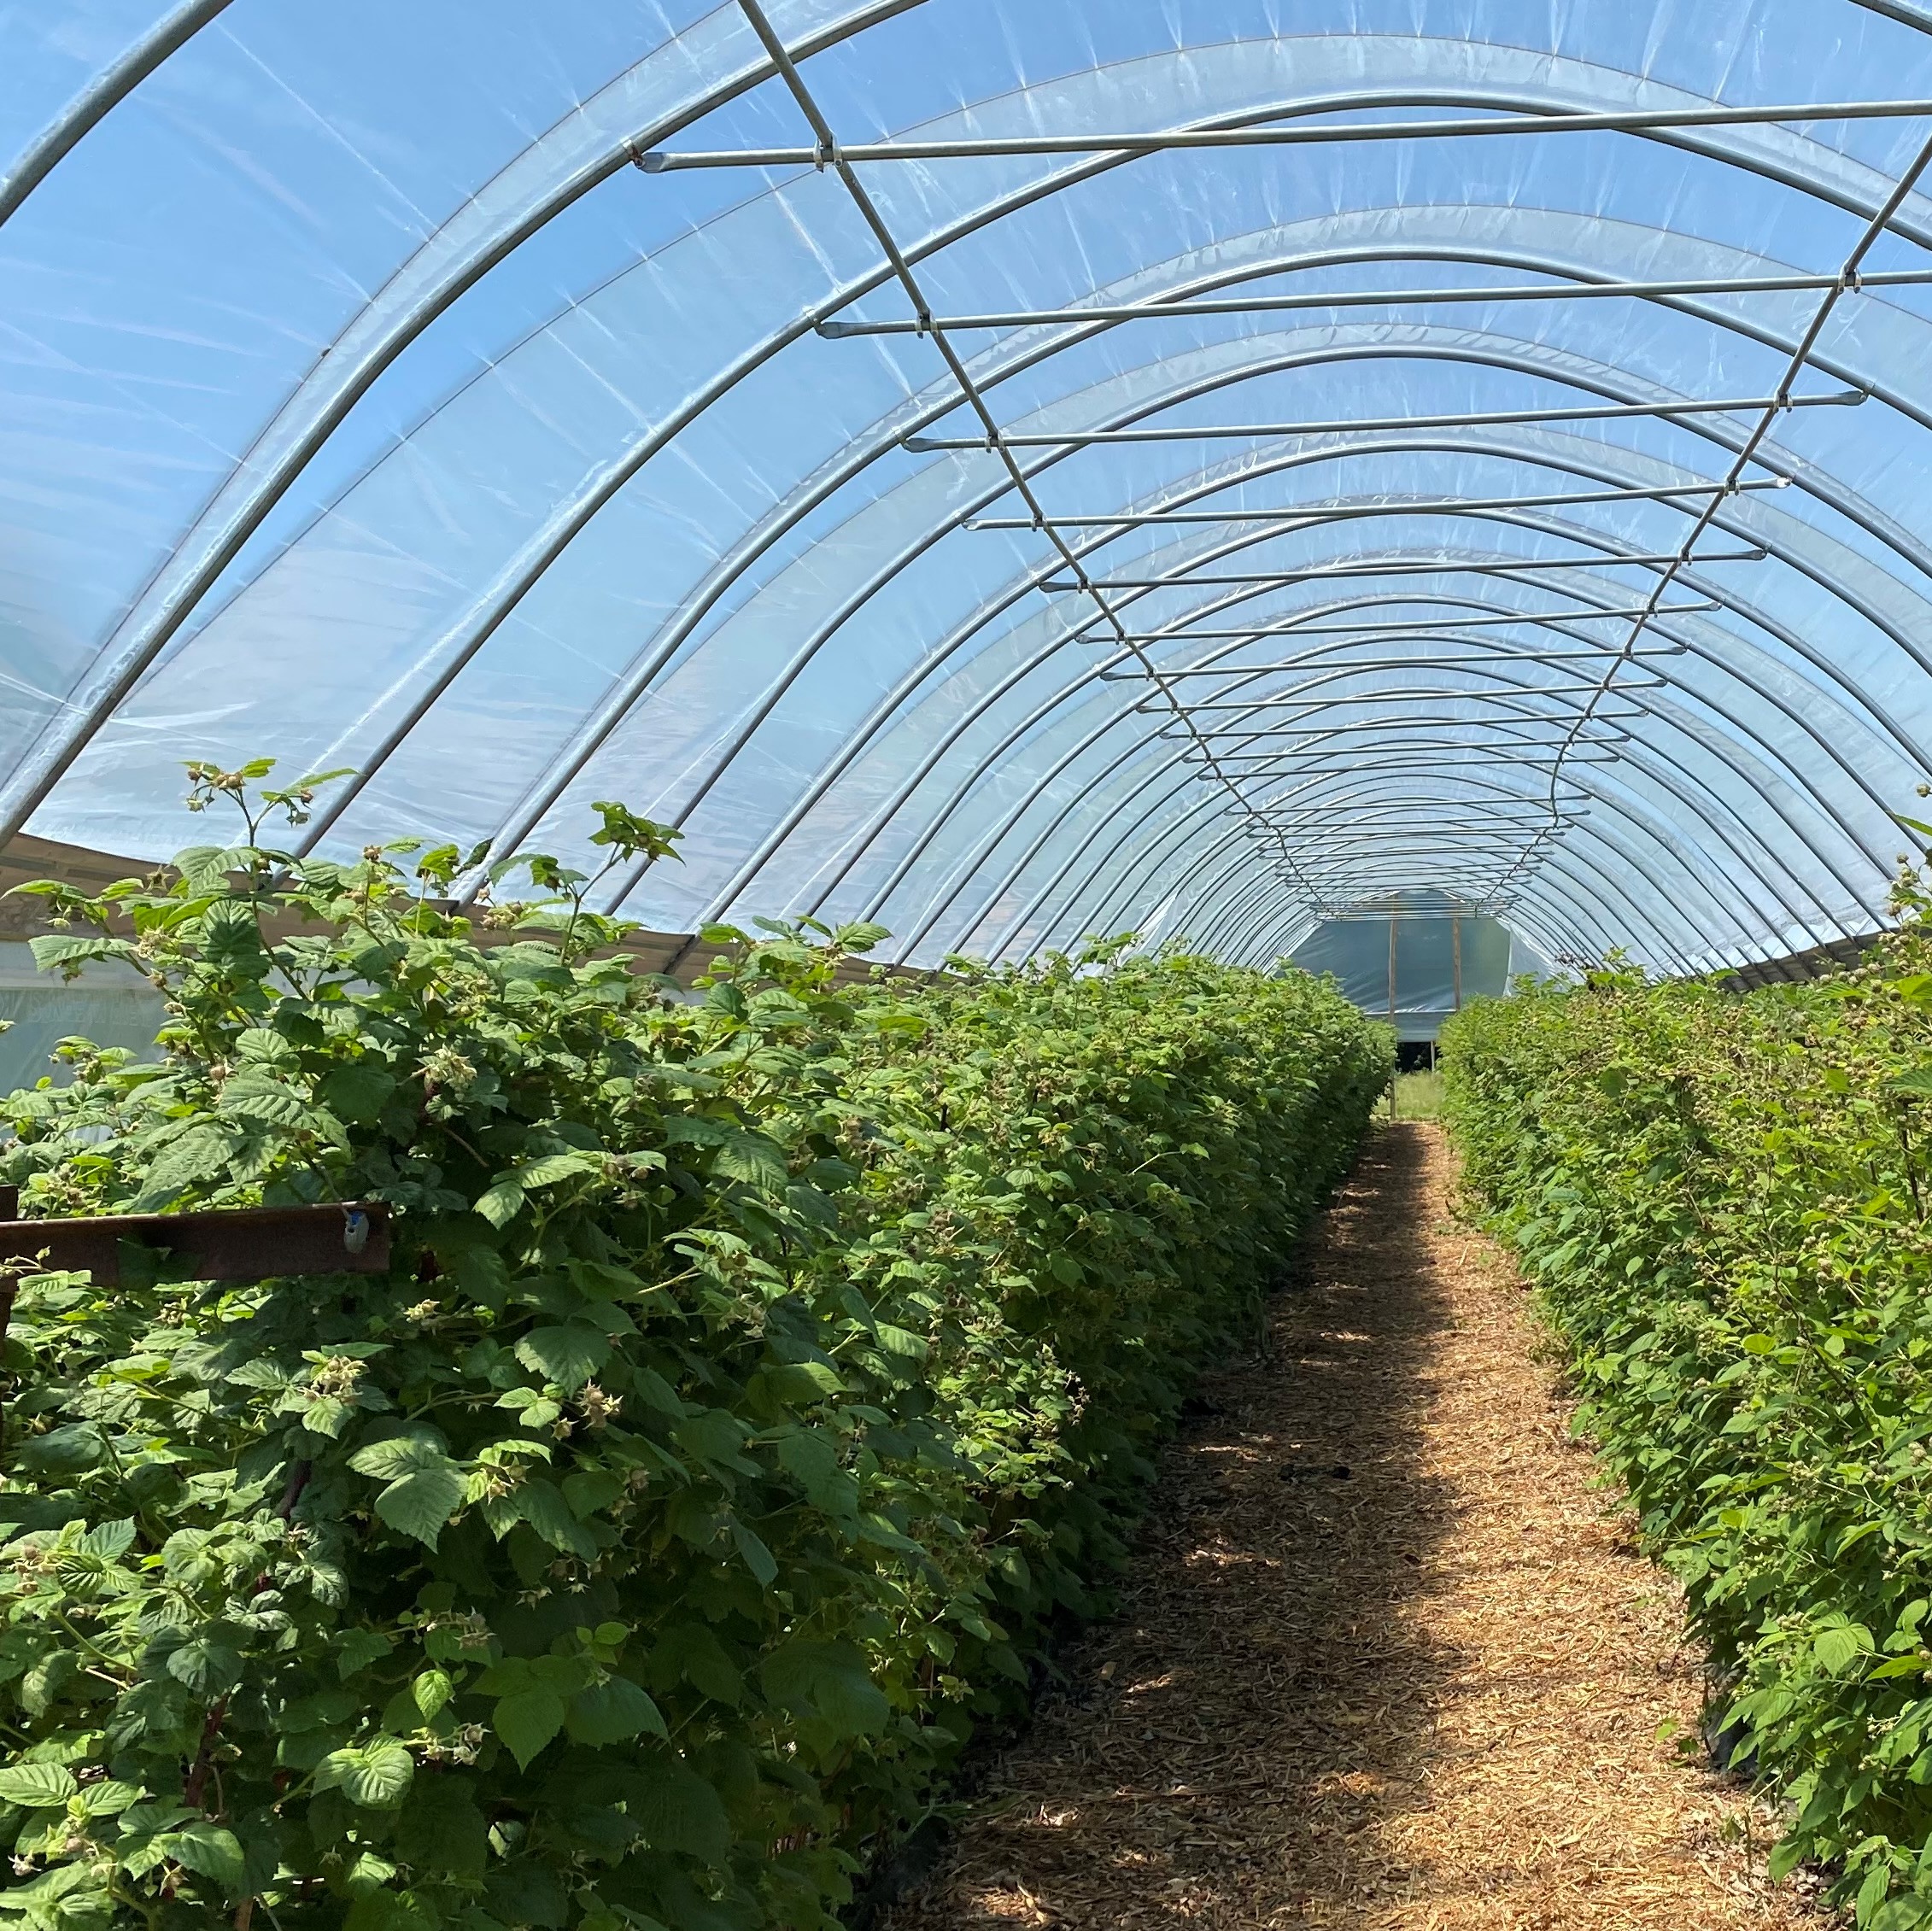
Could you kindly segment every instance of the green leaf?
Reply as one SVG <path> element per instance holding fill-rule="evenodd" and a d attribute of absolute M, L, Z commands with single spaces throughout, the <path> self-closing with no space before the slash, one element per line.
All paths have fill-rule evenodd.
<path fill-rule="evenodd" d="M 397 1088 L 395 1076 L 380 1062 L 366 1060 L 332 1068 L 322 1078 L 318 1092 L 323 1103 L 338 1118 L 357 1124 L 374 1122 Z"/>
<path fill-rule="evenodd" d="M 672 1690 L 681 1680 L 688 1682 L 709 1699 L 735 1707 L 743 1700 L 742 1676 L 711 1630 L 700 1623 L 676 1624 L 664 1634 L 652 1651 L 647 1674 L 650 1681 L 662 1690 Z"/>
<path fill-rule="evenodd" d="M 1869 1931 L 1920 1931 L 1932 1922 L 1932 1899 L 1906 1894 L 1892 1898 L 1877 1906 L 1869 1920 Z"/>
<path fill-rule="evenodd" d="M 363 1448 L 349 1458 L 349 1466 L 355 1472 L 389 1481 L 374 1502 L 378 1518 L 395 1530 L 436 1549 L 440 1533 L 462 1505 L 466 1489 L 464 1473 L 434 1437 L 419 1432 L 389 1437 Z"/>
<path fill-rule="evenodd" d="M 500 1228 L 507 1225 L 524 1207 L 526 1197 L 523 1189 L 509 1180 L 500 1180 L 488 1189 L 474 1203 L 474 1211 L 491 1225 Z"/>
<path fill-rule="evenodd" d="M 430 1720 L 448 1703 L 454 1692 L 452 1679 L 447 1672 L 440 1669 L 432 1669 L 418 1675 L 411 1684 L 412 1698 L 419 1713 L 425 1722 Z"/>
<path fill-rule="evenodd" d="M 408 1749 L 393 1737 L 378 1736 L 367 1745 L 336 1750 L 323 1758 L 316 1772 L 317 1788 L 340 1788 L 353 1804 L 369 1809 L 389 1810 L 399 1807 L 408 1790 L 414 1775 L 415 1761 Z"/>
<path fill-rule="evenodd" d="M 211 1118 L 202 1118 L 168 1142 L 148 1169 L 142 1186 L 125 1210 L 133 1213 L 159 1212 L 173 1204 L 186 1190 L 225 1177 L 232 1157 L 243 1143 L 237 1129 Z"/>
<path fill-rule="evenodd" d="M 715 1866 L 723 1864 L 731 1853 L 732 1833 L 723 1805 L 712 1786 L 681 1764 L 652 1768 L 646 1772 L 649 1782 L 631 1805 L 651 1848 L 686 1854 Z"/>
<path fill-rule="evenodd" d="M 587 1323 L 575 1322 L 536 1329 L 518 1342 L 514 1350 L 517 1359 L 533 1372 L 566 1390 L 575 1391 L 590 1380 L 610 1357 L 612 1344 L 609 1337 Z"/>
<path fill-rule="evenodd" d="M 339 1121 L 266 1068 L 250 1067 L 237 1072 L 223 1087 L 218 1104 L 220 1113 L 226 1116 L 264 1122 L 290 1132 L 315 1133 L 327 1138 L 341 1140 L 342 1135 Z"/>
<path fill-rule="evenodd" d="M 231 1646 L 203 1635 L 169 1651 L 165 1665 L 168 1674 L 198 1695 L 209 1696 L 231 1690 L 241 1682 L 243 1667 L 242 1656 Z"/>
<path fill-rule="evenodd" d="M 851 1643 L 793 1641 L 772 1652 L 762 1664 L 759 1675 L 768 1694 L 779 1706 L 799 1714 L 817 1715 L 834 1725 L 841 1735 L 869 1735 L 884 1727 L 890 1717 L 890 1703 L 874 1682 L 862 1653 Z"/>
<path fill-rule="evenodd" d="M 735 1518 L 730 1522 L 730 1534 L 741 1556 L 762 1587 L 770 1588 L 777 1577 L 778 1565 L 767 1545 L 745 1524 Z"/>
<path fill-rule="evenodd" d="M 510 1497 L 518 1517 L 549 1546 L 587 1561 L 594 1560 L 598 1546 L 554 1483 L 542 1477 L 528 1478 Z"/>
<path fill-rule="evenodd" d="M 397 1856 L 414 1870 L 428 1870 L 478 1880 L 483 1875 L 488 1860 L 488 1825 L 466 1780 L 448 1776 L 422 1777 L 414 1782 L 396 1823 L 394 1839 Z"/>
<path fill-rule="evenodd" d="M 42 971 L 59 970 L 72 977 L 88 962 L 106 961 L 128 964 L 144 974 L 148 965 L 131 942 L 107 937 L 81 938 L 61 936 L 38 936 L 28 940 L 36 967 Z"/>
<path fill-rule="evenodd" d="M 0 1801 L 32 1809 L 63 1806 L 80 1788 L 73 1773 L 63 1765 L 40 1761 L 0 1767 Z"/>
<path fill-rule="evenodd" d="M 240 1842 L 231 1831 L 205 1820 L 195 1820 L 157 1838 L 155 1846 L 184 1868 L 215 1881 L 231 1899 L 241 1893 L 246 1876 L 246 1863 Z"/>
<path fill-rule="evenodd" d="M 641 1687 L 624 1677 L 613 1676 L 602 1683 L 579 1691 L 571 1700 L 565 1725 L 573 1741 L 596 1748 L 645 1734 L 668 1737 L 665 1723 L 655 1703 Z"/>
<path fill-rule="evenodd" d="M 1870 1633 L 1860 1626 L 1854 1624 L 1827 1628 L 1816 1637 L 1812 1648 L 1819 1666 L 1830 1675 L 1841 1675 L 1873 1648 Z"/>
<path fill-rule="evenodd" d="M 393 1645 L 389 1637 L 373 1630 L 353 1627 L 338 1632 L 333 1641 L 333 1656 L 339 1678 L 342 1682 L 392 1653 Z"/>
<path fill-rule="evenodd" d="M 89 1817 L 119 1815 L 142 1800 L 145 1793 L 140 1787 L 118 1780 L 106 1779 L 85 1786 L 80 1794 L 84 1812 Z"/>
<path fill-rule="evenodd" d="M 764 1136 L 746 1132 L 736 1132 L 718 1144 L 713 1157 L 713 1171 L 725 1178 L 737 1180 L 768 1193 L 782 1195 L 789 1178 L 784 1151 Z"/>
<path fill-rule="evenodd" d="M 512 1178 L 515 1183 L 528 1191 L 554 1185 L 570 1179 L 602 1173 L 605 1163 L 602 1156 L 586 1151 L 549 1155 L 515 1168 Z"/>
<path fill-rule="evenodd" d="M 495 1732 L 516 1758 L 520 1768 L 525 1769 L 562 1729 L 568 1713 L 564 1698 L 553 1687 L 536 1682 L 530 1687 L 498 1699 L 491 1719 Z"/>

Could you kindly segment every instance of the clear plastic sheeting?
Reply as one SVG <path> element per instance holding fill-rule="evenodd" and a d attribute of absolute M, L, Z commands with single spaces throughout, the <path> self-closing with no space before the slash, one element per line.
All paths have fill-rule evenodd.
<path fill-rule="evenodd" d="M 1332 976 L 1344 994 L 1368 1015 L 1386 1020 L 1402 1041 L 1433 1041 L 1447 1017 L 1471 998 L 1503 997 L 1518 974 L 1549 976 L 1549 964 L 1494 918 L 1467 916 L 1442 893 L 1421 891 L 1391 896 L 1385 904 L 1323 923 L 1295 946 L 1290 957 L 1293 964 L 1314 974 Z"/>
<path fill-rule="evenodd" d="M 1262 963 L 1395 892 L 1438 891 L 1549 961 L 1629 955 L 1683 972 L 1800 953 L 1883 923 L 1900 828 L 1931 762 L 1932 15 L 1891 0 L 1245 0 L 1183 9 L 1151 0 L 559 0 L 294 9 L 261 0 L 52 0 L 0 9 L 0 827 L 139 856 L 186 844 L 182 758 L 349 768 L 307 834 L 329 852 L 409 834 L 584 857 L 594 800 L 614 798 L 684 829 L 683 860 L 610 877 L 605 901 L 661 931 L 756 914 L 880 920 L 901 959 L 1030 953 L 1122 929 Z"/>
<path fill-rule="evenodd" d="M 109 962 L 86 964 L 71 984 L 38 971 L 26 943 L 0 940 L 0 1092 L 30 1087 L 44 1078 L 63 1085 L 73 1076 L 71 1062 L 56 1056 L 62 1040 L 77 1038 L 101 1048 L 124 1050 L 138 1059 L 155 1056 L 155 1038 L 167 1016 L 162 996 L 132 968 Z"/>

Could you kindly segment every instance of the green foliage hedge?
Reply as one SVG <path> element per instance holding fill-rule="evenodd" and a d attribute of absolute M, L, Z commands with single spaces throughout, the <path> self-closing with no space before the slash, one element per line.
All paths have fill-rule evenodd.
<path fill-rule="evenodd" d="M 1932 940 L 1916 922 L 1856 971 L 1835 980 L 1739 993 L 1707 984 L 1648 984 L 1620 971 L 1469 1008 L 1443 1034 L 1448 1115 L 1472 1191 L 1520 1255 L 1569 1354 L 1584 1399 L 1579 1417 L 1641 1512 L 1642 1540 L 1681 1578 L 1724 1690 L 1712 1713 L 1789 1803 L 1790 1825 L 1773 1868 L 1815 1858 L 1840 1870 L 1837 1896 L 1882 1931 L 1932 1923 Z"/>
<path fill-rule="evenodd" d="M 1048 1632 L 1093 1607 L 1156 1440 L 1196 1364 L 1245 1325 L 1312 1207 L 1349 1158 L 1389 1071 L 1387 1039 L 1326 986 L 1168 956 L 841 986 L 838 968 L 875 930 L 709 933 L 720 957 L 694 1002 L 599 953 L 616 931 L 582 910 L 583 881 L 536 861 L 554 904 L 493 912 L 477 930 L 435 906 L 460 867 L 454 851 L 389 848 L 346 867 L 268 855 L 249 845 L 184 854 L 174 885 L 116 888 L 113 939 L 106 906 L 52 893 L 75 936 L 42 943 L 49 963 L 126 957 L 167 991 L 161 1063 L 71 1046 L 73 1080 L 4 1101 L 16 1140 L 1 1164 L 32 1216 L 340 1198 L 388 1201 L 397 1216 L 392 1271 L 226 1286 L 45 1273 L 22 1284 L 7 1343 L 8 1408 L 0 1468 L 0 1826 L 15 1854 L 0 1927 L 657 1928 L 709 1931 L 828 1924 L 869 1854 L 917 1816 L 975 1723 L 1022 1699 Z M 614 857 L 664 846 L 654 828 L 603 807 Z"/>

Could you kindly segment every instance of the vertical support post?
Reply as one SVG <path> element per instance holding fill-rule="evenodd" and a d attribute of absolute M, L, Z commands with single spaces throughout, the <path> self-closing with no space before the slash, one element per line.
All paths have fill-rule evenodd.
<path fill-rule="evenodd" d="M 1461 950 L 1460 918 L 1452 917 L 1452 950 L 1453 1008 L 1459 1012 L 1461 1000 Z"/>
<path fill-rule="evenodd" d="M 1392 1028 L 1395 1023 L 1396 1009 L 1397 920 L 1392 915 L 1389 921 L 1388 985 L 1388 1017 Z M 1399 1044 L 1398 1041 L 1396 1065 L 1391 1073 L 1389 1093 L 1390 1117 L 1392 1123 L 1396 1118 L 1396 1084 L 1399 1079 Z"/>

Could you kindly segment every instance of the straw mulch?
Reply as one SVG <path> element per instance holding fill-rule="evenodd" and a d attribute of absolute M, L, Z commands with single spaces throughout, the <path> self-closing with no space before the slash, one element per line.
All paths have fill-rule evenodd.
<path fill-rule="evenodd" d="M 1701 1694 L 1667 1584 L 1638 1554 L 1574 1445 L 1519 1283 L 1500 1251 L 1448 1214 L 1448 1158 L 1437 1127 L 1407 1122 L 1383 1130 L 1304 1250 L 1297 1283 L 1278 1300 L 1266 1355 L 1206 1384 L 1208 1407 L 1172 1449 L 1118 1617 L 1066 1659 L 1070 1688 L 1045 1701 L 1019 1747 L 993 1767 L 929 1884 L 890 1914 L 889 1931 L 1031 1927 L 1375 1928 L 1375 1931 L 1818 1931 L 1822 1922 L 1789 1887 L 1764 1883 L 1766 1823 L 1744 1794 L 1657 1734 L 1669 1722 L 1694 1735 Z"/>

